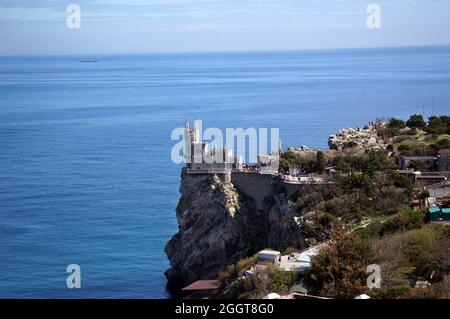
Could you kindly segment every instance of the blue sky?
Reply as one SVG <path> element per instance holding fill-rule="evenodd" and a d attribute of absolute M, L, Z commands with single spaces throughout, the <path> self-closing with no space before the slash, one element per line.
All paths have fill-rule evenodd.
<path fill-rule="evenodd" d="M 23 54 L 83 54 L 235 51 L 309 49 L 450 44 L 450 0 L 236 0 L 25 0 L 0 0 L 0 55 Z M 382 9 L 381 29 L 368 29 L 366 25 L 367 14 L 366 9 L 370 3 L 377 3 Z M 66 25 L 67 14 L 66 9 L 71 2 L 81 6 L 81 29 L 68 29 Z"/>

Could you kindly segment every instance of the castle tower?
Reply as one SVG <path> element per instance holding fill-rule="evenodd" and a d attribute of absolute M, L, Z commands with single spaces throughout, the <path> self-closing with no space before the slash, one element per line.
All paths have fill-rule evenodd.
<path fill-rule="evenodd" d="M 184 147 L 183 154 L 185 161 L 189 168 L 189 164 L 192 163 L 192 135 L 189 123 L 189 121 L 185 121 L 184 130 Z"/>
<path fill-rule="evenodd" d="M 225 163 L 229 163 L 231 162 L 232 164 L 232 152 L 229 146 L 227 144 L 224 149 L 224 161 Z"/>
<path fill-rule="evenodd" d="M 192 142 L 193 144 L 197 144 L 200 143 L 200 125 L 197 121 L 196 123 L 195 121 L 194 128 L 191 132 L 192 132 Z"/>
<path fill-rule="evenodd" d="M 244 156 L 240 155 L 236 157 L 236 168 L 238 171 L 242 171 L 243 169 L 243 157 Z"/>
<path fill-rule="evenodd" d="M 278 144 L 277 148 L 278 148 L 277 150 L 279 155 L 281 155 L 282 151 L 282 141 L 280 140 L 278 140 Z"/>

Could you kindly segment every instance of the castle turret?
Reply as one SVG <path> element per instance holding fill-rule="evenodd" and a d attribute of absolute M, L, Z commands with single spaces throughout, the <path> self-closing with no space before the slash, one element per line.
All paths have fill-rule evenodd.
<path fill-rule="evenodd" d="M 192 143 L 195 144 L 199 144 L 200 142 L 200 124 L 196 120 L 194 124 L 194 129 L 190 132 L 192 132 Z"/>
<path fill-rule="evenodd" d="M 186 121 L 184 127 L 184 148 L 183 153 L 185 161 L 186 162 L 188 167 L 190 167 L 190 163 L 192 163 L 192 134 L 190 128 L 189 121 Z"/>
<path fill-rule="evenodd" d="M 236 158 L 236 168 L 238 171 L 242 171 L 243 169 L 243 157 L 242 155 L 238 155 Z"/>
<path fill-rule="evenodd" d="M 224 162 L 227 163 L 232 163 L 233 156 L 232 155 L 232 151 L 231 149 L 227 144 L 224 149 Z"/>

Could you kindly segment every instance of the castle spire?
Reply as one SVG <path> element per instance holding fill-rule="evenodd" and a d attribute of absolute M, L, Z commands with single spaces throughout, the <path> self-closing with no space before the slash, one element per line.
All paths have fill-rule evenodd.
<path fill-rule="evenodd" d="M 278 150 L 277 148 L 278 154 L 280 154 L 282 153 L 282 141 L 280 140 L 278 140 Z"/>

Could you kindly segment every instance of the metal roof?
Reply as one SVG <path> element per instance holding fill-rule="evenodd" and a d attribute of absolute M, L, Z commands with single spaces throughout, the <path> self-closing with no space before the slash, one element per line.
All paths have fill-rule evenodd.
<path fill-rule="evenodd" d="M 438 183 L 430 185 L 424 187 L 424 189 L 431 189 L 445 187 L 450 185 L 450 182 L 446 180 L 445 181 Z"/>
<path fill-rule="evenodd" d="M 258 255 L 275 255 L 273 256 L 277 255 L 280 255 L 281 253 L 279 251 L 267 250 L 263 250 L 259 252 L 258 251 Z"/>
<path fill-rule="evenodd" d="M 405 160 L 432 160 L 436 159 L 436 157 L 430 156 L 402 156 L 401 158 Z"/>
<path fill-rule="evenodd" d="M 219 281 L 217 280 L 199 280 L 183 288 L 182 291 L 186 291 L 205 290 L 217 290 L 219 287 Z"/>
<path fill-rule="evenodd" d="M 447 178 L 445 176 L 437 175 L 420 175 L 415 178 L 420 179 L 442 179 L 446 180 Z"/>

